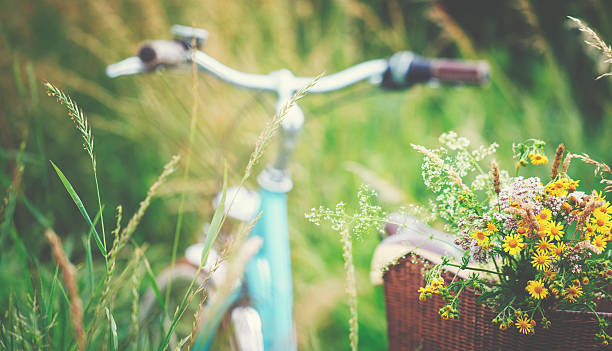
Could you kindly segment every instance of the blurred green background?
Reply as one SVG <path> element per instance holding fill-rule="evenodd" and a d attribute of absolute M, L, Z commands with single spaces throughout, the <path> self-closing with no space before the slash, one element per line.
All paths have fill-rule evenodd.
<path fill-rule="evenodd" d="M 606 40 L 612 42 L 612 3 L 606 1 L 450 0 L 221 1 L 101 0 L 95 1 L 7 0 L 0 2 L 0 193 L 3 199 L 11 182 L 17 185 L 17 198 L 14 210 L 2 203 L 0 250 L 0 312 L 18 301 L 31 282 L 23 276 L 34 267 L 53 272 L 54 268 L 43 233 L 45 220 L 62 236 L 72 262 L 83 263 L 82 238 L 89 230 L 47 162 L 52 159 L 71 181 L 92 214 L 97 202 L 88 158 L 63 108 L 46 95 L 41 82 L 49 81 L 71 95 L 83 108 L 94 131 L 101 191 L 108 223 L 112 222 L 113 209 L 120 203 L 129 217 L 172 154 L 185 154 L 188 144 L 193 80 L 188 70 L 110 79 L 104 75 L 105 66 L 133 54 L 145 39 L 170 38 L 169 26 L 176 23 L 206 28 L 211 34 L 204 51 L 226 64 L 242 71 L 264 73 L 285 67 L 302 76 L 331 73 L 360 62 L 407 50 L 426 56 L 487 60 L 491 67 L 491 83 L 483 88 L 417 86 L 407 91 L 387 92 L 365 83 L 334 94 L 308 96 L 300 103 L 308 119 L 291 167 L 295 185 L 290 197 L 290 218 L 296 319 L 301 350 L 348 350 L 348 320 L 340 237 L 328 228 L 312 226 L 303 216 L 312 207 L 353 200 L 360 184 L 375 181 L 387 211 L 409 203 L 427 204 L 428 195 L 420 181 L 420 157 L 410 148 L 411 143 L 433 146 L 441 133 L 452 129 L 470 138 L 476 147 L 495 141 L 501 145 L 498 158 L 503 168 L 512 169 L 511 143 L 535 137 L 547 141 L 549 159 L 558 143 L 564 142 L 569 152 L 587 153 L 595 159 L 611 163 L 612 114 L 610 78 L 594 79 L 608 69 L 597 52 L 586 47 L 579 32 L 568 24 L 567 14 L 584 20 Z M 174 175 L 150 208 L 135 235 L 136 242 L 149 244 L 147 255 L 156 273 L 169 262 L 181 191 L 185 193 L 184 221 L 179 252 L 200 239 L 202 226 L 211 219 L 211 200 L 220 187 L 224 161 L 229 163 L 232 183 L 238 183 L 259 133 L 273 114 L 275 96 L 238 89 L 201 73 L 198 86 L 199 104 L 189 179 Z M 360 349 L 369 350 L 386 349 L 386 324 L 382 289 L 371 285 L 368 278 L 370 259 L 380 237 L 375 233 L 355 241 L 355 256 L 359 297 Z M 592 169 L 579 166 L 572 171 L 578 177 L 590 177 Z M 20 179 L 15 160 L 22 147 L 24 171 Z M 265 156 L 271 159 L 275 149 L 272 145 Z M 593 186 L 587 178 L 580 185 Z"/>

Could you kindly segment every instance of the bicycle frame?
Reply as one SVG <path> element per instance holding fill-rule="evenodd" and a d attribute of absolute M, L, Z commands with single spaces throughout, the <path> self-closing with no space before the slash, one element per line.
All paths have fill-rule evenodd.
<path fill-rule="evenodd" d="M 259 237 L 263 240 L 263 245 L 256 255 L 249 261 L 246 271 L 246 283 L 251 303 L 259 315 L 262 326 L 264 350 L 297 350 L 292 314 L 293 302 L 287 202 L 287 194 L 290 189 L 287 185 L 287 178 L 272 177 L 267 169 L 258 178 L 261 188 L 259 194 L 260 205 L 259 209 L 260 217 L 249 235 Z M 231 294 L 218 304 L 219 309 L 212 313 L 212 317 L 194 345 L 194 350 L 203 351 L 209 350 L 217 328 L 224 314 L 241 296 L 242 286 L 238 286 Z"/>
<path fill-rule="evenodd" d="M 264 350 L 297 350 L 293 322 L 293 302 L 292 279 L 287 208 L 287 192 L 278 191 L 262 188 L 260 192 L 262 215 L 250 235 L 259 236 L 263 239 L 264 244 L 256 256 L 249 262 L 246 273 L 246 280 L 249 294 L 253 306 L 260 315 L 263 328 Z"/>

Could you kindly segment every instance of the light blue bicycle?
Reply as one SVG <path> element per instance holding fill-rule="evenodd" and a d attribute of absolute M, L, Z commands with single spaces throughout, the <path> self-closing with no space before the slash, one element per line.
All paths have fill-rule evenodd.
<path fill-rule="evenodd" d="M 236 198 L 227 215 L 241 221 L 251 221 L 258 212 L 262 214 L 249 236 L 246 255 L 253 255 L 247 266 L 245 280 L 246 284 L 236 282 L 231 294 L 217 298 L 214 290 L 221 285 L 226 275 L 226 267 L 222 264 L 213 271 L 207 289 L 210 302 L 222 307 L 199 324 L 203 327 L 194 346 L 194 350 L 209 350 L 221 320 L 230 320 L 233 337 L 233 348 L 240 350 L 275 350 L 290 351 L 298 349 L 293 318 L 293 299 L 287 203 L 287 195 L 293 185 L 287 166 L 290 156 L 296 145 L 298 135 L 304 124 L 304 115 L 299 106 L 295 105 L 282 121 L 278 154 L 274 163 L 268 166 L 257 178 L 260 188 L 259 192 L 234 188 L 228 191 L 228 198 Z M 194 63 L 201 69 L 224 81 L 243 88 L 277 93 L 277 111 L 298 90 L 311 82 L 313 78 L 297 77 L 285 69 L 262 75 L 243 73 L 225 66 L 200 50 L 209 35 L 205 30 L 173 25 L 174 41 L 157 40 L 144 44 L 136 57 L 129 58 L 107 67 L 107 75 L 111 77 L 148 72 L 161 67 L 174 67 Z M 429 82 L 482 84 L 488 77 L 488 66 L 482 62 L 463 62 L 452 60 L 430 60 L 418 57 L 408 52 L 400 52 L 387 59 L 371 60 L 322 78 L 310 89 L 309 93 L 327 93 L 347 87 L 364 80 L 387 89 L 407 88 L 414 84 Z M 187 249 L 185 259 L 177 262 L 172 271 L 166 270 L 160 273 L 157 282 L 160 290 L 164 290 L 171 278 L 173 290 L 180 290 L 181 282 L 190 282 L 194 277 L 202 256 L 203 244 L 194 244 Z M 143 299 L 141 310 L 141 322 L 146 328 L 146 320 L 156 314 L 152 311 L 159 305 L 151 291 Z M 218 254 L 212 251 L 206 263 L 205 271 L 198 282 L 202 282 L 217 260 Z M 175 345 L 192 329 L 190 323 L 187 330 L 177 329 L 171 343 Z M 223 299 L 220 303 L 215 298 Z"/>

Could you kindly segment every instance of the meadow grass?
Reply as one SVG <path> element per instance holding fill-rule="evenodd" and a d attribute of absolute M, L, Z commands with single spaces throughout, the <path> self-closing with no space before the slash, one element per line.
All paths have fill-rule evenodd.
<path fill-rule="evenodd" d="M 367 59 L 382 57 L 407 48 L 429 56 L 467 57 L 487 60 L 492 65 L 491 84 L 483 89 L 418 86 L 403 92 L 382 92 L 365 84 L 328 96 L 310 96 L 300 104 L 308 118 L 291 166 L 295 187 L 290 195 L 290 220 L 296 319 L 300 349 L 349 349 L 349 308 L 345 299 L 342 245 L 335 232 L 308 224 L 302 215 L 313 206 L 352 198 L 366 174 L 401 190 L 408 202 L 426 203 L 426 192 L 420 182 L 419 159 L 410 144 L 432 145 L 440 133 L 453 129 L 479 144 L 496 141 L 502 145 L 532 137 L 547 140 L 551 146 L 563 141 L 571 150 L 586 150 L 594 158 L 610 163 L 609 143 L 612 131 L 609 81 L 591 79 L 610 70 L 593 71 L 590 55 L 563 22 L 568 14 L 592 23 L 603 40 L 612 37 L 609 19 L 610 5 L 601 1 L 579 4 L 564 2 L 551 5 L 513 0 L 495 9 L 476 1 L 478 18 L 469 17 L 470 7 L 437 1 L 419 1 L 383 3 L 351 1 L 311 2 L 183 2 L 180 6 L 156 1 L 100 1 L 88 3 L 25 0 L 0 3 L 1 74 L 0 147 L 0 284 L 0 307 L 3 339 L 14 326 L 24 338 L 14 349 L 43 348 L 68 349 L 75 344 L 70 325 L 69 297 L 43 236 L 44 228 L 51 227 L 60 235 L 67 257 L 89 276 L 78 284 L 86 305 L 107 272 L 102 255 L 87 256 L 91 226 L 84 221 L 47 160 L 52 159 L 70 180 L 95 221 L 102 206 L 108 223 L 109 211 L 122 204 L 124 213 L 136 213 L 141 199 L 171 156 L 193 150 L 188 174 L 169 178 L 158 194 L 164 201 L 153 201 L 131 240 L 143 249 L 139 274 L 129 277 L 135 258 L 118 255 L 117 282 L 111 288 L 120 349 L 133 342 L 135 298 L 149 288 L 151 278 L 173 260 L 174 232 L 181 232 L 175 254 L 202 237 L 201 227 L 214 216 L 211 200 L 222 185 L 225 159 L 228 165 L 228 183 L 240 182 L 253 145 L 274 108 L 274 96 L 241 91 L 200 73 L 196 88 L 186 73 L 174 72 L 113 80 L 104 78 L 104 66 L 134 53 L 139 42 L 148 38 L 168 38 L 169 24 L 178 23 L 204 27 L 212 34 L 204 50 L 228 65 L 249 72 L 266 72 L 286 67 L 303 76 L 324 71 L 330 73 Z M 363 351 L 385 348 L 386 328 L 382 290 L 368 283 L 370 258 L 379 238 L 373 233 L 352 242 L 359 317 L 359 346 Z M 48 99 L 40 99 L 42 79 L 60 83 L 88 112 L 89 121 L 95 126 L 101 204 L 91 180 L 91 161 L 76 150 L 74 132 L 66 123 L 64 113 Z M 113 333 L 107 322 L 94 341 L 100 345 Z M 511 163 L 511 151 L 501 150 L 498 160 L 502 168 Z M 17 19 L 7 17 L 23 8 L 32 10 Z M 197 124 L 192 118 L 197 98 Z M 180 231 L 176 231 L 179 213 L 182 217 Z M 390 202 L 389 208 L 405 204 Z M 591 169 L 576 167 L 585 174 Z"/>

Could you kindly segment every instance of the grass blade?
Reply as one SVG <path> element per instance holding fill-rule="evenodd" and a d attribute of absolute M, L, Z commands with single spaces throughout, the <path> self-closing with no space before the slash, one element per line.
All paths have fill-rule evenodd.
<path fill-rule="evenodd" d="M 69 194 L 82 215 L 90 226 L 90 229 L 93 231 L 95 240 L 101 252 L 106 260 L 106 250 L 101 240 L 99 235 L 96 230 L 94 225 L 89 216 L 81 200 L 76 192 L 68 180 L 64 175 L 62 171 L 51 161 L 50 161 L 62 183 Z"/>
<path fill-rule="evenodd" d="M 48 296 L 48 300 L 46 304 L 47 307 L 46 314 L 48 320 L 52 320 L 53 306 L 53 304 L 55 296 L 55 291 L 58 284 L 57 285 L 58 282 L 59 266 L 56 266 L 55 272 L 51 285 L 51 289 Z"/>
<path fill-rule="evenodd" d="M 162 296 L 156 281 L 155 276 L 151 269 L 147 259 L 144 257 L 145 266 L 146 270 L 146 274 L 147 278 L 149 278 L 151 285 L 154 291 L 156 297 L 163 311 L 166 311 L 166 306 L 164 298 Z"/>
<path fill-rule="evenodd" d="M 86 239 L 84 241 L 86 252 L 86 263 L 90 286 L 92 297 L 94 293 L 94 284 L 93 261 L 92 257 L 91 248 L 91 238 L 93 231 L 92 229 L 97 225 L 98 221 L 101 217 L 103 209 L 102 207 L 102 211 L 98 212 L 91 227 Z"/>
<path fill-rule="evenodd" d="M 117 327 L 116 323 L 112 314 L 109 310 L 110 309 L 106 308 L 106 313 L 109 320 L 109 324 L 110 338 L 109 342 L 112 350 L 118 350 L 118 342 Z"/>
<path fill-rule="evenodd" d="M 225 206 L 227 186 L 228 170 L 227 171 L 227 165 L 225 166 L 223 184 L 221 198 L 219 202 L 218 206 L 214 213 L 205 241 L 204 248 L 200 265 L 203 266 L 206 262 L 211 248 L 218 234 L 223 223 L 223 220 L 225 216 Z"/>

